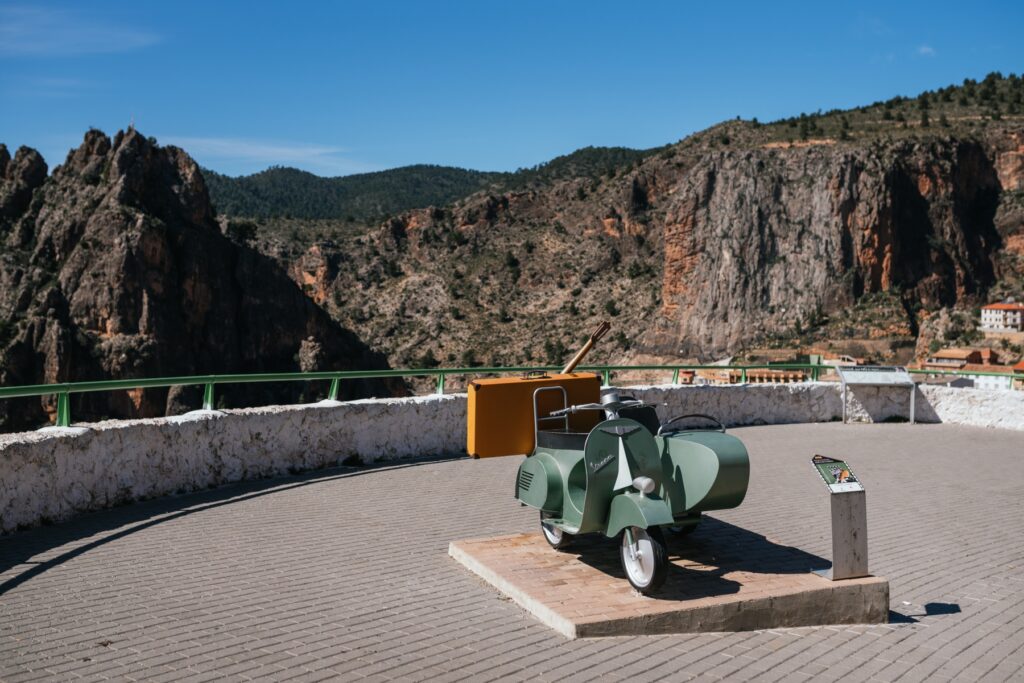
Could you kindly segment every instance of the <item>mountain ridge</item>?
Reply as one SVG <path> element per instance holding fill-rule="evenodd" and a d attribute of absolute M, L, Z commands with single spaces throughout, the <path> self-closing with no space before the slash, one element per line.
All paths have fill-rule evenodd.
<path fill-rule="evenodd" d="M 502 192 L 568 177 L 604 174 L 630 164 L 660 149 L 636 150 L 620 147 L 585 147 L 535 166 L 511 172 L 492 172 L 429 164 L 417 164 L 373 172 L 334 177 L 325 177 L 290 167 L 276 166 L 254 174 L 232 177 L 203 168 L 213 201 L 221 215 L 238 218 L 262 218 L 279 217 L 317 219 L 332 218 L 350 221 L 379 220 L 402 211 L 425 206 L 447 204 L 480 191 Z"/>

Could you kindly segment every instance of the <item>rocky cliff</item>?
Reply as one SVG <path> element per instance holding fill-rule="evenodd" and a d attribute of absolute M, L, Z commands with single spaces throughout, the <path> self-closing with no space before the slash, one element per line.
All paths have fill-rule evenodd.
<path fill-rule="evenodd" d="M 1011 124 L 968 136 L 947 132 L 858 142 L 829 139 L 796 144 L 708 144 L 729 132 L 735 141 L 750 125 L 738 122 L 682 142 L 612 174 L 567 180 L 523 191 L 476 195 L 448 206 L 408 212 L 341 242 L 323 238 L 311 246 L 284 242 L 268 227 L 260 247 L 283 263 L 298 282 L 340 320 L 380 346 L 396 364 L 558 363 L 601 318 L 612 320 L 615 333 L 596 351 L 593 361 L 718 359 L 782 336 L 794 336 L 831 321 L 821 334 L 836 339 L 893 340 L 911 349 L 920 321 L 942 308 L 976 305 L 1016 267 L 1005 259 L 1007 247 L 1022 239 L 1021 212 L 1008 210 L 1021 187 L 1021 130 Z"/>
<path fill-rule="evenodd" d="M 385 359 L 337 323 L 304 294 L 272 260 L 221 235 L 198 165 L 181 149 L 160 146 L 131 129 L 111 138 L 93 130 L 48 179 L 44 162 L 34 150 L 19 149 L 14 159 L 0 145 L 0 237 L 4 244 L 0 265 L 0 385 L 21 385 L 114 378 L 151 377 L 219 373 L 386 367 Z M 150 416 L 173 412 L 199 401 L 197 388 L 76 395 L 73 400 L 73 415 L 80 419 L 108 416 Z M 7 429 L 40 423 L 52 409 L 52 400 L 0 401 L 0 423 Z M 221 400 L 228 404 L 297 399 L 297 387 L 249 387 L 225 387 Z M 349 395 L 386 394 L 397 388 L 373 382 L 343 388 Z"/>
<path fill-rule="evenodd" d="M 985 292 L 995 282 L 995 257 L 1003 242 L 993 222 L 1002 189 L 992 155 L 978 142 L 947 138 L 861 148 L 827 145 L 706 155 L 680 179 L 665 212 L 662 286 L 663 318 L 645 340 L 658 350 L 681 348 L 688 354 L 722 354 L 751 343 L 764 331 L 789 328 L 821 311 L 828 315 L 849 307 L 866 293 L 899 290 L 912 325 L 917 324 L 913 312 L 951 306 Z"/>

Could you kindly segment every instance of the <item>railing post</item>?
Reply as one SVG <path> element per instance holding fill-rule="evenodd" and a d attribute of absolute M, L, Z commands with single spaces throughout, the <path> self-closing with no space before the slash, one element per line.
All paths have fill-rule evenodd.
<path fill-rule="evenodd" d="M 445 393 L 445 373 L 442 372 L 438 374 L 436 386 L 436 394 L 441 395 Z"/>
<path fill-rule="evenodd" d="M 675 368 L 673 372 L 672 379 L 672 383 L 674 384 L 678 384 L 679 382 L 679 372 L 680 372 L 679 368 Z"/>
<path fill-rule="evenodd" d="M 743 384 L 747 383 L 747 372 L 746 368 L 742 368 L 741 371 L 741 384 Z"/>
<path fill-rule="evenodd" d="M 340 378 L 335 378 L 331 380 L 330 388 L 329 389 L 328 400 L 337 401 L 339 392 L 340 384 Z"/>
<path fill-rule="evenodd" d="M 66 391 L 57 394 L 57 411 L 55 423 L 57 427 L 70 427 L 71 423 L 70 414 L 69 395 Z"/>
<path fill-rule="evenodd" d="M 214 383 L 207 383 L 204 388 L 203 405 L 203 410 L 214 410 Z"/>
<path fill-rule="evenodd" d="M 611 372 L 608 368 L 602 371 L 603 378 L 603 382 L 604 386 L 610 386 L 610 378 Z"/>
<path fill-rule="evenodd" d="M 820 365 L 816 364 L 817 365 L 812 366 L 812 381 L 817 382 L 819 378 Z"/>

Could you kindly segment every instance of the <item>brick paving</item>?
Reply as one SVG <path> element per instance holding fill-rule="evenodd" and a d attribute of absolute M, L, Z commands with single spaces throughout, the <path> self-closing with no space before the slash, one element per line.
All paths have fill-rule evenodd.
<path fill-rule="evenodd" d="M 748 632 L 565 640 L 493 591 L 447 556 L 449 540 L 535 530 L 536 512 L 518 506 L 510 496 L 518 458 L 434 460 L 379 468 L 337 469 L 134 504 L 0 539 L 0 680 L 405 680 L 764 680 L 1022 680 L 1024 674 L 1024 516 L 1019 472 L 1024 458 L 1024 434 L 938 425 L 856 425 L 824 424 L 736 428 L 752 454 L 751 489 L 742 507 L 711 516 L 812 555 L 827 556 L 830 547 L 826 493 L 808 462 L 814 452 L 848 458 L 867 487 L 871 569 L 890 580 L 892 620 L 887 625 L 822 627 Z M 694 532 L 695 542 L 713 543 L 714 523 Z"/>

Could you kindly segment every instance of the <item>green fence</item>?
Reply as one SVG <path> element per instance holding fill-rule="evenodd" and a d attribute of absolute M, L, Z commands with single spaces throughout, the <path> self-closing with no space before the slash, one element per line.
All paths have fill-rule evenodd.
<path fill-rule="evenodd" d="M 346 380 L 392 378 L 433 377 L 436 381 L 436 393 L 444 394 L 446 377 L 515 374 L 531 372 L 556 372 L 561 368 L 554 366 L 533 366 L 529 367 L 490 367 L 307 372 L 192 376 L 94 381 L 10 387 L 0 387 L 0 399 L 57 396 L 56 426 L 71 426 L 70 395 L 79 393 L 187 386 L 204 386 L 203 409 L 213 409 L 215 404 L 215 387 L 219 385 L 248 383 L 329 381 L 328 399 L 336 400 L 339 394 L 340 383 Z M 748 371 L 761 370 L 786 371 L 802 371 L 813 381 L 818 381 L 822 374 L 834 370 L 834 366 L 815 364 L 771 364 L 736 366 L 704 365 L 596 365 L 582 366 L 576 370 L 601 374 L 604 385 L 610 385 L 612 376 L 617 373 L 642 371 L 671 373 L 672 384 L 678 384 L 681 372 L 712 371 L 739 374 L 739 383 L 747 383 Z M 951 370 L 910 370 L 912 374 L 970 376 L 1002 376 L 1024 382 L 1024 375 L 1010 376 L 1002 373 L 982 372 L 965 373 Z"/>

